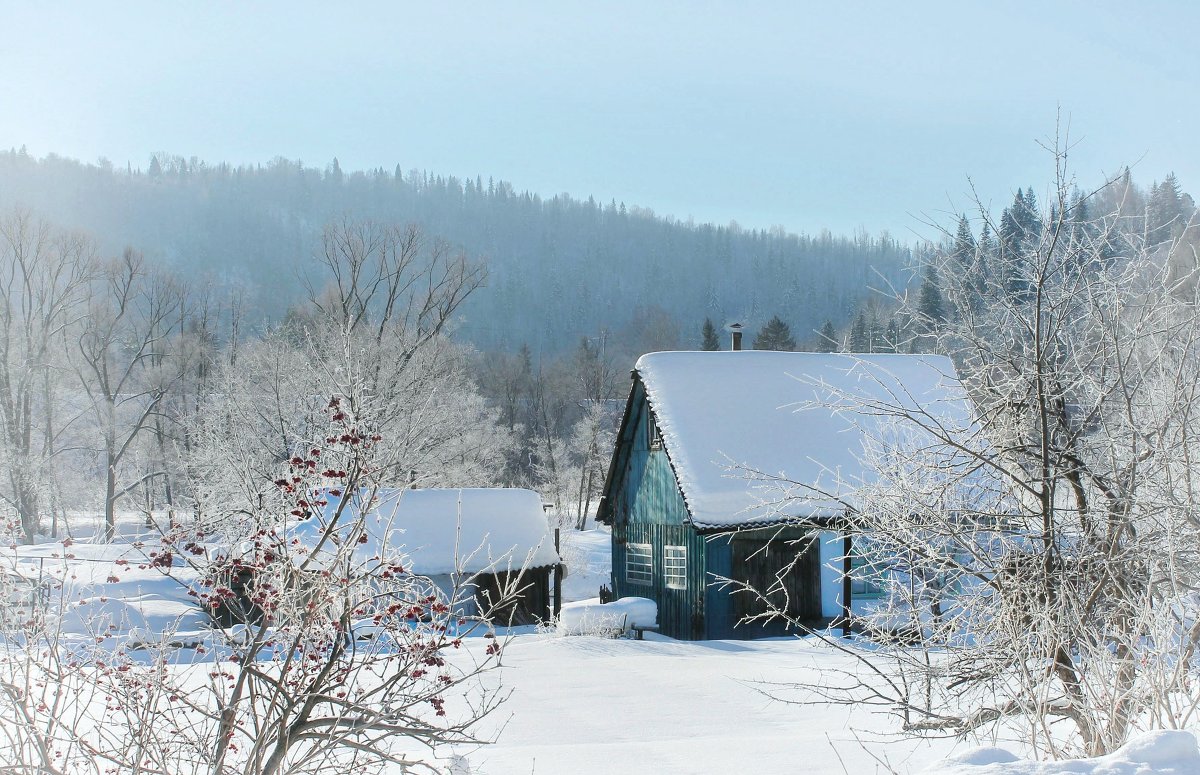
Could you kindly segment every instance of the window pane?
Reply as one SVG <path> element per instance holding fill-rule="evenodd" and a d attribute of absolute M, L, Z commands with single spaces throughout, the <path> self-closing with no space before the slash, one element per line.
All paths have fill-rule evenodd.
<path fill-rule="evenodd" d="M 647 435 L 648 447 L 652 450 L 661 449 L 662 445 L 661 437 L 657 426 L 652 415 L 647 412 L 646 420 L 647 424 Z"/>
<path fill-rule="evenodd" d="M 626 578 L 628 582 L 636 584 L 644 584 L 648 585 L 652 583 L 652 547 L 648 544 L 629 543 L 626 549 Z"/>
<path fill-rule="evenodd" d="M 687 589 L 687 555 L 685 546 L 666 545 L 664 549 L 664 556 L 663 571 L 665 583 L 668 588 L 681 589 Z"/>

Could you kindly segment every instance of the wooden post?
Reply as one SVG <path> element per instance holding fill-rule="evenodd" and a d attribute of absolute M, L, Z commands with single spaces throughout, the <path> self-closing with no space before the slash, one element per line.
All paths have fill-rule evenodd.
<path fill-rule="evenodd" d="M 563 565 L 560 557 L 560 562 L 554 567 L 553 616 L 556 620 L 561 612 L 562 578 Z M 560 528 L 555 528 L 554 533 L 554 543 L 556 554 L 559 554 L 560 548 Z"/>
<path fill-rule="evenodd" d="M 843 609 L 842 614 L 842 635 L 846 638 L 850 633 L 852 594 L 852 538 L 848 531 L 844 536 L 843 543 L 843 569 L 842 592 Z"/>

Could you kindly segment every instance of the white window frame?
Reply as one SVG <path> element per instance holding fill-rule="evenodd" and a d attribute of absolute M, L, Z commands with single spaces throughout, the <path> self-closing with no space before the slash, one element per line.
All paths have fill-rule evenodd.
<path fill-rule="evenodd" d="M 653 548 L 651 544 L 643 543 L 628 543 L 626 547 L 625 570 L 626 581 L 631 584 L 649 586 L 653 584 Z"/>
<path fill-rule="evenodd" d="M 878 599 L 884 596 L 884 585 L 883 570 L 863 556 L 858 547 L 852 541 L 851 556 L 851 598 L 856 599 Z"/>
<path fill-rule="evenodd" d="M 666 587 L 670 589 L 687 589 L 687 547 L 683 545 L 663 545 L 663 576 Z"/>
<path fill-rule="evenodd" d="M 662 437 L 652 413 L 647 407 L 646 416 L 646 428 L 648 449 L 653 450 L 658 450 L 662 449 Z"/>

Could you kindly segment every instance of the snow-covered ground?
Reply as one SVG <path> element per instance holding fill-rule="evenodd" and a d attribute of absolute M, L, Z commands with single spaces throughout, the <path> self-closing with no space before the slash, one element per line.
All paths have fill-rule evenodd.
<path fill-rule="evenodd" d="M 685 643 L 648 635 L 646 641 L 579 636 L 524 635 L 509 641 L 499 679 L 513 692 L 489 731 L 499 734 L 496 743 L 465 754 L 473 773 L 711 773 L 764 772 L 865 773 L 916 772 L 950 752 L 950 744 L 901 741 L 874 731 L 891 726 L 890 721 L 860 709 L 785 704 L 767 697 L 773 683 L 809 683 L 821 680 L 824 670 L 847 666 L 847 658 L 807 640 Z"/>
<path fill-rule="evenodd" d="M 807 772 L 824 773 L 928 773 L 932 775 L 1181 775 L 1200 772 L 1200 756 L 1191 733 L 1159 733 L 1135 741 L 1118 753 L 1092 761 L 1035 763 L 996 748 L 973 748 L 978 742 L 916 741 L 898 737 L 894 719 L 868 708 L 815 704 L 816 696 L 807 690 L 838 671 L 854 669 L 853 659 L 812 639 L 681 642 L 650 634 L 645 641 L 559 634 L 523 628 L 511 632 L 503 656 L 503 669 L 486 675 L 509 691 L 508 701 L 477 730 L 493 744 L 450 752 L 442 763 L 461 775 L 636 772 L 659 773 Z M 103 638 L 114 646 L 170 629 L 204 640 L 204 621 L 182 583 L 165 578 L 150 562 L 153 545 L 131 520 L 118 543 L 101 545 L 79 540 L 16 548 L 17 565 L 26 577 L 53 576 L 65 584 L 65 631 Z M 563 531 L 563 556 L 572 569 L 564 584 L 565 600 L 590 600 L 608 580 L 609 535 L 600 529 L 585 532 Z M 177 651 L 180 663 L 215 658 L 220 648 L 201 652 L 185 646 Z M 468 639 L 467 651 L 486 648 L 484 639 Z"/>
<path fill-rule="evenodd" d="M 1200 772 L 1200 753 L 1195 735 L 1186 731 L 1157 731 L 1137 737 L 1111 755 L 1089 759 L 1049 762 L 1035 762 L 1022 760 L 1008 751 L 1000 748 L 978 748 L 949 757 L 926 771 L 925 775 L 1195 775 Z"/>

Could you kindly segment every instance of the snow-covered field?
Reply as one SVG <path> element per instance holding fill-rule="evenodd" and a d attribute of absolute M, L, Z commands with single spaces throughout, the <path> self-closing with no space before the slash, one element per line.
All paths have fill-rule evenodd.
<path fill-rule="evenodd" d="M 820 680 L 827 669 L 847 666 L 847 658 L 806 640 L 684 643 L 647 634 L 647 641 L 528 634 L 514 638 L 506 648 L 501 680 L 513 691 L 493 729 L 500 733 L 496 743 L 466 755 L 474 773 L 593 773 L 626 772 L 671 773 L 801 772 L 860 773 L 915 772 L 949 752 L 951 745 L 907 742 L 882 737 L 873 731 L 889 726 L 889 721 L 862 710 L 786 704 L 767 697 L 771 682 L 808 683 Z"/>
<path fill-rule="evenodd" d="M 442 764 L 460 775 L 636 772 L 659 773 L 811 772 L 820 773 L 933 773 L 937 775 L 1135 775 L 1200 773 L 1200 756 L 1191 733 L 1161 733 L 1135 741 L 1115 755 L 1092 761 L 1033 763 L 996 748 L 976 748 L 980 741 L 914 741 L 898 737 L 894 720 L 874 709 L 816 704 L 816 695 L 807 689 L 854 665 L 852 658 L 811 639 L 682 643 L 648 633 L 646 641 L 560 634 L 521 627 L 510 634 L 503 656 L 503 669 L 485 676 L 509 691 L 508 701 L 477 730 L 493 744 L 447 752 Z M 123 541 L 105 547 L 82 540 L 18 548 L 18 566 L 25 576 L 53 576 L 64 582 L 69 602 L 63 629 L 81 636 L 103 635 L 112 643 L 148 638 L 168 629 L 204 638 L 203 620 L 182 586 L 148 565 L 152 545 L 134 548 L 136 526 L 129 524 Z M 563 587 L 566 600 L 591 599 L 608 579 L 608 535 L 602 529 L 580 533 L 564 531 L 563 555 L 573 568 Z M 180 662 L 210 659 L 219 649 L 203 654 L 184 647 Z M 486 648 L 484 639 L 470 639 L 468 650 Z"/>

